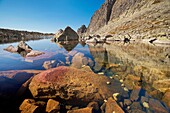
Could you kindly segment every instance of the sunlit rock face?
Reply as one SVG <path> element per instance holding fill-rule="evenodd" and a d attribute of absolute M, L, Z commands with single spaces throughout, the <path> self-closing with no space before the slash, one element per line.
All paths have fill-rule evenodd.
<path fill-rule="evenodd" d="M 149 84 L 153 84 L 160 80 L 164 80 L 169 79 L 170 75 L 169 76 L 170 70 L 169 72 L 170 64 L 170 60 L 169 56 L 170 47 L 161 47 L 139 43 L 134 43 L 125 45 L 122 43 L 114 43 L 110 44 L 106 44 L 94 46 L 89 46 L 90 50 L 91 53 L 94 58 L 95 62 L 95 66 L 99 66 L 98 70 L 104 67 L 106 68 L 105 73 L 117 74 L 120 75 L 120 78 L 125 79 L 128 74 L 132 74 L 139 77 L 145 82 Z M 169 88 L 167 88 L 162 90 L 155 85 L 154 89 L 155 88 L 163 92 Z M 93 67 L 94 70 L 96 70 L 96 67 Z M 161 85 L 162 87 L 163 89 L 163 85 Z"/>
<path fill-rule="evenodd" d="M 106 0 L 104 4 L 102 5 L 100 9 L 96 11 L 92 17 L 89 25 L 87 29 L 87 33 L 93 33 L 95 32 L 102 27 L 107 24 L 110 19 L 111 12 L 113 5 L 116 0 Z"/>
<path fill-rule="evenodd" d="M 155 37 L 159 39 L 169 39 L 169 34 L 170 14 L 170 1 L 168 0 L 106 0 L 99 10 L 96 11 L 91 19 L 90 23 L 87 30 L 87 34 L 98 34 L 103 35 L 112 34 L 115 38 L 118 36 L 124 36 L 128 33 L 132 38 L 136 39 L 151 38 Z"/>

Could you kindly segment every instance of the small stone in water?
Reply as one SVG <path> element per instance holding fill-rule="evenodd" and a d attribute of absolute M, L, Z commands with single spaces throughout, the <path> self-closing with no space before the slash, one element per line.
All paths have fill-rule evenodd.
<path fill-rule="evenodd" d="M 104 73 L 102 72 L 97 73 L 100 75 L 104 75 Z"/>
<path fill-rule="evenodd" d="M 124 86 L 124 91 L 128 91 L 126 92 L 130 91 L 125 87 Z"/>
<path fill-rule="evenodd" d="M 126 85 L 122 84 L 120 85 L 123 87 Z"/>
<path fill-rule="evenodd" d="M 105 104 L 107 101 L 108 100 L 104 100 Z"/>
<path fill-rule="evenodd" d="M 114 110 L 113 113 L 116 113 Z"/>
<path fill-rule="evenodd" d="M 117 77 L 119 75 L 114 75 Z"/>
<path fill-rule="evenodd" d="M 86 66 L 87 65 L 82 65 L 82 68 Z"/>
<path fill-rule="evenodd" d="M 143 102 L 143 106 L 146 108 L 149 108 L 149 106 L 147 102 Z"/>
<path fill-rule="evenodd" d="M 121 78 L 120 82 L 123 83 L 123 80 Z"/>
<path fill-rule="evenodd" d="M 107 81 L 107 85 L 110 85 L 112 83 L 108 82 Z"/>
<path fill-rule="evenodd" d="M 127 108 L 129 111 L 130 107 L 130 106 L 128 106 Z"/>
<path fill-rule="evenodd" d="M 110 79 L 113 79 L 112 75 L 111 77 L 110 75 Z"/>
<path fill-rule="evenodd" d="M 114 93 L 113 96 L 114 100 L 117 100 L 117 95 L 118 97 L 119 93 Z"/>

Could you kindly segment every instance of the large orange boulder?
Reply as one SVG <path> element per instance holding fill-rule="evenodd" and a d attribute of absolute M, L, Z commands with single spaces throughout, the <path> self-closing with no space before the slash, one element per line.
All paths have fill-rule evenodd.
<path fill-rule="evenodd" d="M 98 75 L 92 72 L 89 72 L 84 70 L 78 69 L 71 67 L 62 66 L 60 67 L 54 68 L 43 72 L 35 76 L 34 77 L 31 82 L 29 86 L 29 88 L 34 98 L 42 98 L 46 99 L 51 98 L 59 98 L 64 100 L 68 103 L 74 105 L 86 105 L 90 102 L 95 101 L 99 103 L 99 104 L 103 103 L 104 100 L 113 95 L 113 93 L 119 93 L 124 96 L 128 96 L 127 92 L 126 92 L 122 89 L 120 84 L 118 81 L 114 80 L 102 75 Z M 111 82 L 108 86 L 107 82 Z"/>

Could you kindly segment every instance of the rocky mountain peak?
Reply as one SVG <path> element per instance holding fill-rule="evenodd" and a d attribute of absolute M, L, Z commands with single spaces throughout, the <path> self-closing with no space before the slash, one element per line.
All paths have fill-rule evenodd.
<path fill-rule="evenodd" d="M 92 17 L 86 33 L 87 35 L 94 34 L 105 35 L 112 34 L 110 35 L 115 35 L 115 37 L 119 37 L 124 36 L 128 34 L 134 38 L 138 38 L 140 39 L 145 38 L 149 38 L 153 37 L 158 38 L 169 38 L 169 26 L 168 28 L 170 21 L 170 1 L 168 0 L 106 0 L 104 4 L 100 7 L 100 9 L 96 11 Z"/>
<path fill-rule="evenodd" d="M 83 25 L 79 28 L 78 28 L 77 32 L 80 37 L 86 32 L 87 28 L 85 25 Z"/>

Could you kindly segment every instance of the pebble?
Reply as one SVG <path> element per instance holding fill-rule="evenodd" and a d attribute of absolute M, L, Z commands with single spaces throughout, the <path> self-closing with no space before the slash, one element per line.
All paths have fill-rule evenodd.
<path fill-rule="evenodd" d="M 113 113 L 116 113 L 114 110 Z"/>
<path fill-rule="evenodd" d="M 123 87 L 126 85 L 122 84 L 120 85 Z"/>
<path fill-rule="evenodd" d="M 105 104 L 107 101 L 108 100 L 104 100 Z"/>
<path fill-rule="evenodd" d="M 149 104 L 147 102 L 143 102 L 143 106 L 146 108 L 149 108 Z"/>
<path fill-rule="evenodd" d="M 100 72 L 97 74 L 101 75 L 104 75 L 104 72 Z"/>
<path fill-rule="evenodd" d="M 110 85 L 111 83 L 112 82 L 107 82 L 107 85 Z"/>
<path fill-rule="evenodd" d="M 130 108 L 130 106 L 128 106 L 127 109 L 128 111 Z"/>
<path fill-rule="evenodd" d="M 82 68 L 86 66 L 87 65 L 82 65 Z"/>
<path fill-rule="evenodd" d="M 114 93 L 113 96 L 114 100 L 117 100 L 117 95 L 118 97 L 119 93 Z"/>
<path fill-rule="evenodd" d="M 113 79 L 112 75 L 111 77 L 110 75 L 110 79 Z"/>
<path fill-rule="evenodd" d="M 118 77 L 118 75 L 114 75 L 117 77 Z"/>
<path fill-rule="evenodd" d="M 125 87 L 124 86 L 124 91 L 128 91 L 126 92 L 130 91 Z"/>
<path fill-rule="evenodd" d="M 120 82 L 123 83 L 123 80 L 121 78 Z"/>

